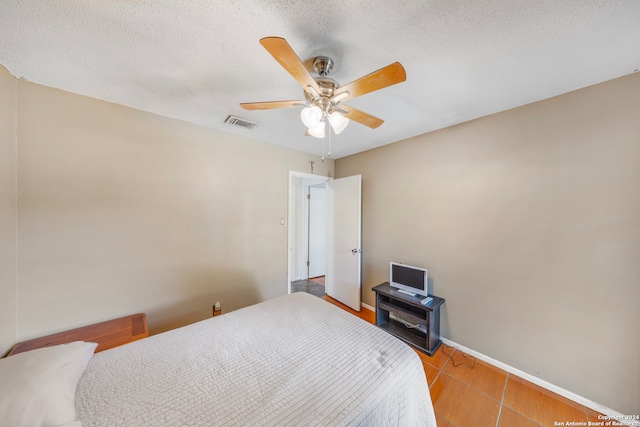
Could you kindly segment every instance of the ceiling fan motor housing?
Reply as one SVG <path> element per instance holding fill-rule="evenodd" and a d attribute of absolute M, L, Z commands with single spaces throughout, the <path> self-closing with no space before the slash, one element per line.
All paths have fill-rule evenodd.
<path fill-rule="evenodd" d="M 314 79 L 317 82 L 321 92 L 316 96 L 312 93 L 305 91 L 305 96 L 311 105 L 318 105 L 324 112 L 330 113 L 335 103 L 331 99 L 335 90 L 340 86 L 335 80 L 327 77 L 319 77 Z"/>
<path fill-rule="evenodd" d="M 326 56 L 319 56 L 314 59 L 313 65 L 316 72 L 320 77 L 325 77 L 329 75 L 333 69 L 334 63 L 332 59 Z"/>

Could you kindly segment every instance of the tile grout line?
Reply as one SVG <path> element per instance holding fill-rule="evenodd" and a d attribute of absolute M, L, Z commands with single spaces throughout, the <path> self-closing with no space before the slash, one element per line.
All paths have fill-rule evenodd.
<path fill-rule="evenodd" d="M 504 400 L 506 396 L 506 392 L 509 380 L 512 375 L 511 373 L 507 372 L 507 379 L 505 382 L 505 387 L 503 393 L 502 401 L 501 403 L 499 415 L 501 415 L 502 409 L 504 406 Z M 508 407 L 507 407 L 517 414 L 521 415 L 521 416 L 535 424 L 539 426 L 543 427 L 541 424 L 536 421 L 535 421 L 528 416 L 524 415 L 512 408 Z M 495 426 L 498 427 L 498 425 Z"/>
<path fill-rule="evenodd" d="M 459 378 L 450 373 L 444 371 L 444 369 L 450 360 L 453 364 L 452 357 L 450 357 L 444 367 L 443 365 L 442 372 L 443 374 L 447 375 L 453 379 L 462 383 L 470 388 L 475 391 L 497 402 L 499 401 L 495 397 L 483 390 L 478 388 Z M 458 368 L 455 365 L 451 365 L 456 369 Z M 439 374 L 436 379 L 441 375 Z M 461 351 L 456 349 L 456 351 Z M 508 372 L 505 373 L 508 374 Z M 427 363 L 429 362 L 424 362 Z M 435 379 L 434 382 L 435 384 Z"/>
<path fill-rule="evenodd" d="M 492 400 L 497 402 L 498 400 L 489 394 L 482 390 L 475 387 L 463 380 L 452 375 L 452 374 L 445 372 L 446 366 L 451 362 L 455 369 L 457 367 L 453 363 L 453 355 L 456 351 L 463 352 L 457 349 L 454 349 L 454 352 L 449 355 L 447 360 L 444 364 L 439 370 L 438 374 L 434 380 L 433 385 L 442 375 L 446 375 L 452 379 L 458 381 L 476 392 L 481 394 Z M 502 406 L 502 402 L 501 401 L 498 413 L 498 417 L 496 423 L 496 427 L 498 426 L 499 419 Z M 458 427 L 447 418 L 440 415 L 440 416 L 448 421 L 453 427 Z M 505 382 L 505 388 L 503 391 L 503 399 L 506 392 L 506 380 Z M 435 366 L 431 365 L 429 362 L 423 361 L 423 363 L 427 363 L 435 368 Z M 507 379 L 509 373 L 507 371 Z M 432 388 L 429 386 L 429 390 Z"/>
<path fill-rule="evenodd" d="M 505 371 L 506 375 L 505 387 L 504 387 L 502 399 L 500 402 L 500 405 L 498 415 L 498 419 L 496 423 L 496 427 L 498 427 L 500 417 L 502 414 L 502 409 L 505 405 L 504 404 L 504 400 L 506 396 L 506 391 L 509 379 L 512 375 L 517 378 L 521 378 L 515 375 L 508 371 Z M 493 400 L 498 401 L 493 396 L 480 389 L 477 388 L 463 380 L 456 377 L 449 373 L 445 372 L 444 373 L 452 378 L 461 382 L 472 389 L 488 397 Z M 544 427 L 543 425 L 532 419 L 528 416 L 518 411 L 513 408 L 507 406 L 507 408 L 511 409 L 512 411 L 528 420 L 537 426 Z M 553 397 L 554 400 L 563 403 L 560 399 Z M 456 348 L 453 350 L 463 353 L 462 350 Z M 453 357 L 453 353 L 448 359 L 452 361 Z M 585 411 L 587 410 L 586 405 L 582 405 Z M 550 391 L 542 387 L 538 386 L 545 391 Z M 490 364 L 488 364 L 492 367 L 496 367 L 494 365 Z M 587 416 L 587 423 L 588 421 L 588 413 Z M 442 370 L 444 371 L 444 366 Z"/>
<path fill-rule="evenodd" d="M 506 394 L 507 385 L 509 380 L 510 374 L 508 371 L 505 380 L 505 384 L 504 386 L 501 400 L 495 427 L 498 427 L 500 422 L 500 418 L 502 414 L 502 410 L 504 405 L 504 401 Z"/>
<path fill-rule="evenodd" d="M 447 375 L 456 380 L 461 382 L 473 390 L 495 401 L 499 401 L 495 397 L 483 390 L 478 388 L 459 378 L 450 373 L 444 372 L 444 365 L 442 371 Z M 449 358 L 452 363 L 453 368 L 456 369 L 458 368 L 453 363 L 453 354 L 456 352 L 460 352 L 463 356 L 467 355 L 461 350 L 454 347 L 454 351 Z M 506 378 L 508 378 L 509 372 L 505 370 Z M 495 367 L 488 363 L 493 369 Z M 506 380 L 505 382 L 505 391 L 506 389 Z M 473 367 L 469 369 L 474 369 Z M 504 389 L 503 392 L 504 395 Z"/>
<path fill-rule="evenodd" d="M 442 373 L 449 376 L 453 379 L 459 381 L 468 387 L 477 392 L 484 395 L 489 398 L 495 401 L 499 401 L 498 400 L 483 390 L 477 388 L 463 380 L 454 376 L 450 373 L 444 372 L 444 369 L 450 360 L 452 362 L 453 352 L 447 361 L 440 372 Z M 499 402 L 500 404 L 497 418 L 496 423 L 496 427 L 499 427 L 500 418 L 502 414 L 502 410 L 504 406 L 504 400 L 506 396 L 506 392 L 509 379 L 512 374 L 506 370 L 506 373 L 505 383 L 501 399 Z M 519 412 L 514 410 L 514 412 L 522 416 L 533 423 L 537 425 L 543 427 L 539 423 L 533 420 L 527 416 Z M 460 351 L 462 354 L 462 351 L 456 348 L 455 351 Z M 436 379 L 440 377 L 440 373 L 439 374 Z"/>
<path fill-rule="evenodd" d="M 444 369 L 449 362 L 452 356 L 448 356 L 447 360 L 443 365 L 441 368 L 439 368 L 435 366 L 428 362 L 421 359 L 422 363 L 426 363 L 433 367 L 433 368 L 438 369 L 438 373 L 434 379 L 432 384 L 430 386 L 428 383 L 428 379 L 427 381 L 428 387 L 430 391 L 432 386 L 433 386 L 444 371 Z"/>
<path fill-rule="evenodd" d="M 515 413 L 519 415 L 533 423 L 539 426 L 544 427 L 543 425 L 532 419 L 527 415 L 521 413 L 513 408 L 507 407 Z M 506 395 L 506 391 L 508 384 L 509 379 L 513 374 L 507 372 L 507 380 L 505 383 L 505 387 L 502 401 L 500 411 L 501 412 L 504 405 L 504 399 Z"/>
<path fill-rule="evenodd" d="M 446 361 L 439 370 L 438 374 L 434 380 L 433 383 L 434 385 L 438 379 L 442 374 L 446 374 L 444 370 L 448 363 L 451 361 L 453 353 L 450 355 L 448 355 L 448 357 Z M 454 427 L 458 426 L 455 424 L 447 418 L 442 417 L 446 419 L 448 423 Z M 442 349 L 441 351 L 446 355 Z M 431 386 L 429 386 L 429 391 L 431 388 Z M 455 353 L 455 348 L 454 351 Z M 424 362 L 427 363 L 429 362 Z M 435 408 L 434 411 L 435 413 Z"/>
<path fill-rule="evenodd" d="M 587 407 L 584 405 L 582 405 L 583 407 L 586 418 L 587 423 L 589 423 L 589 421 L 590 421 Z"/>
<path fill-rule="evenodd" d="M 496 402 L 499 402 L 499 400 L 483 390 L 477 388 L 463 380 L 447 372 L 443 372 L 444 375 L 446 375 L 452 379 L 461 383 L 468 387 L 472 390 Z"/>

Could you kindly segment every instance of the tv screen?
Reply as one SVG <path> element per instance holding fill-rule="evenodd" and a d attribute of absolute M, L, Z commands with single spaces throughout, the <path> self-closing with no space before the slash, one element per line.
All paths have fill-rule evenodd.
<path fill-rule="evenodd" d="M 390 285 L 411 293 L 427 296 L 427 269 L 423 268 L 406 265 L 394 262 L 390 262 Z"/>

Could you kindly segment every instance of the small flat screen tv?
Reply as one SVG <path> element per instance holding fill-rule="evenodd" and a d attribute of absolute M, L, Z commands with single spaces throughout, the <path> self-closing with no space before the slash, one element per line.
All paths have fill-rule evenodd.
<path fill-rule="evenodd" d="M 427 269 L 403 264 L 395 262 L 390 262 L 390 285 L 397 288 L 405 293 L 416 294 L 424 296 L 428 296 L 428 290 Z"/>

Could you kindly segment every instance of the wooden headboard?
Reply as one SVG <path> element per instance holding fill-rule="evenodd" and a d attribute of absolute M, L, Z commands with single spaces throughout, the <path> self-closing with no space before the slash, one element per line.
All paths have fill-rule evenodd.
<path fill-rule="evenodd" d="M 39 348 L 77 341 L 96 342 L 98 346 L 95 351 L 98 352 L 144 338 L 148 336 L 148 329 L 146 319 L 146 315 L 143 313 L 136 314 L 98 323 L 18 343 L 11 349 L 7 356 Z"/>

